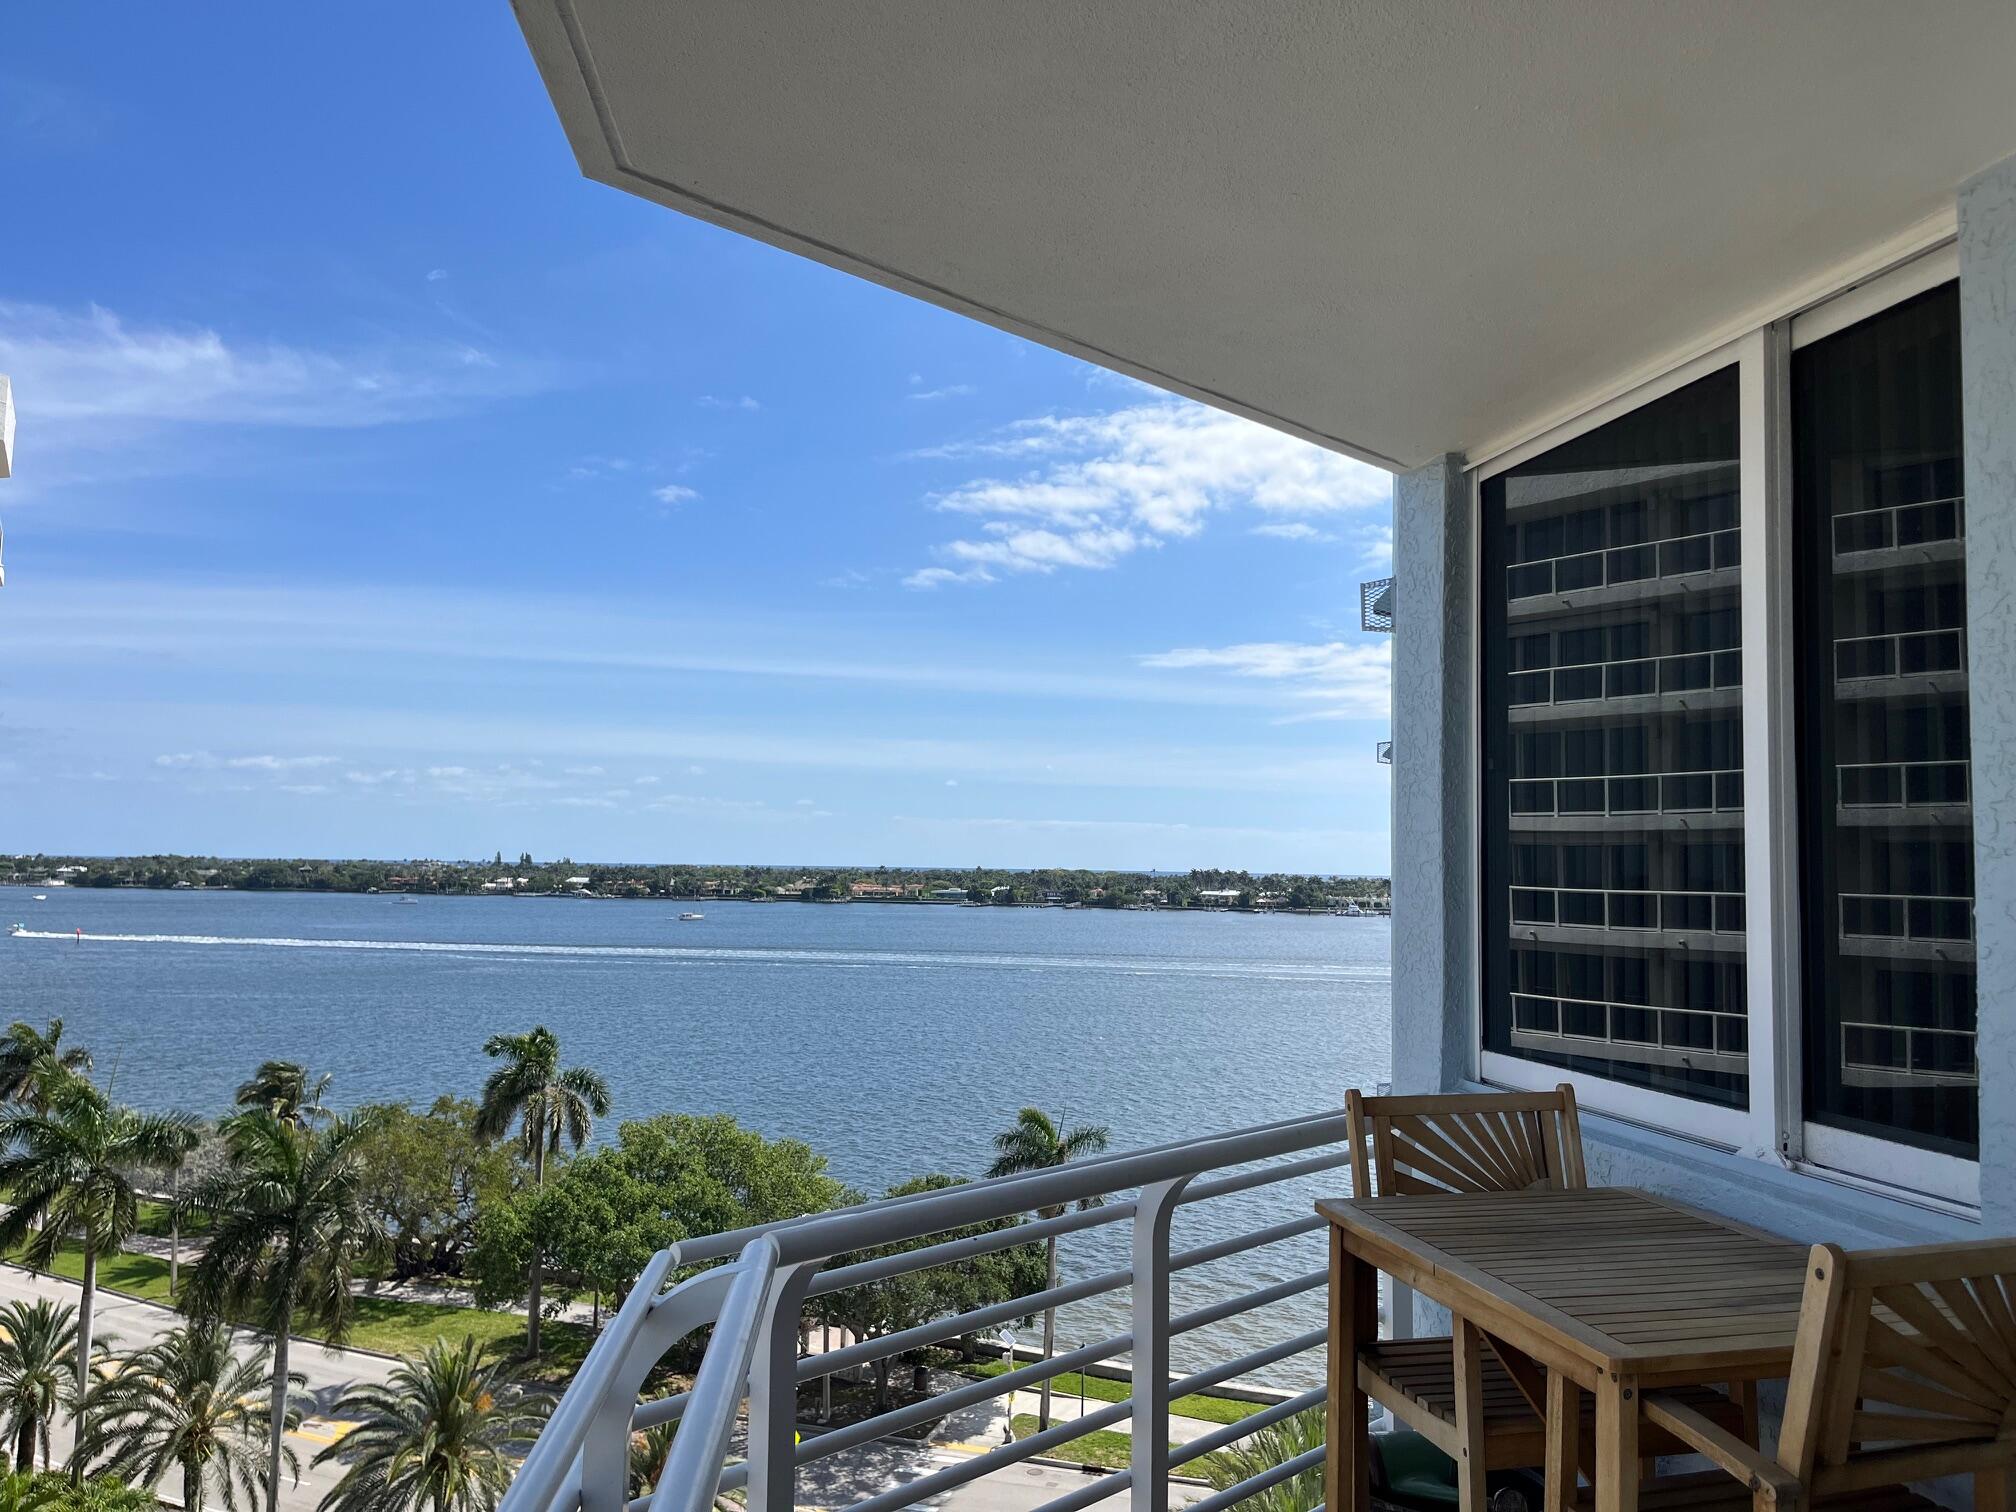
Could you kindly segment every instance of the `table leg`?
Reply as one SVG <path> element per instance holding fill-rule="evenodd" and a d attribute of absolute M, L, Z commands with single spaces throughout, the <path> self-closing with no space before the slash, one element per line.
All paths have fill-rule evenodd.
<path fill-rule="evenodd" d="M 1639 1439 L 1640 1412 L 1636 1382 L 1634 1377 L 1605 1373 L 1598 1377 L 1595 1393 L 1596 1470 L 1594 1486 L 1596 1512 L 1637 1512 L 1640 1468 Z"/>
<path fill-rule="evenodd" d="M 1580 1449 L 1580 1392 L 1575 1383 L 1559 1370 L 1548 1370 L 1546 1389 L 1546 1437 L 1544 1512 L 1570 1512 L 1577 1502 Z"/>
<path fill-rule="evenodd" d="M 1453 1335 L 1454 1361 L 1453 1377 L 1458 1455 L 1458 1512 L 1485 1512 L 1487 1497 L 1482 1379 L 1482 1340 L 1477 1327 L 1460 1317 L 1455 1317 Z"/>
<path fill-rule="evenodd" d="M 1329 1357 L 1327 1374 L 1325 1495 L 1328 1512 L 1370 1512 L 1368 1404 L 1357 1383 L 1357 1361 L 1360 1345 L 1377 1340 L 1377 1273 L 1345 1249 L 1341 1231 L 1331 1228 Z"/>
<path fill-rule="evenodd" d="M 1751 1380 L 1741 1380 L 1727 1383 L 1728 1394 L 1741 1413 L 1741 1424 L 1740 1433 L 1745 1443 L 1753 1447 L 1760 1447 L 1760 1439 L 1758 1383 Z"/>

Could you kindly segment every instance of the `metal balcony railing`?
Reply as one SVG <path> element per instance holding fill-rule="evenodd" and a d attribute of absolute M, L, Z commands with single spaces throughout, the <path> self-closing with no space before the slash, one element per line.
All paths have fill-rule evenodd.
<path fill-rule="evenodd" d="M 1838 555 L 1964 539 L 1964 498 L 1957 496 L 1909 504 L 1882 506 L 1838 514 L 1833 518 L 1834 552 Z"/>
<path fill-rule="evenodd" d="M 1952 895 L 1843 894 L 1839 896 L 1840 931 L 1843 938 L 1895 940 L 1914 942 L 1971 942 L 1975 936 L 1975 903 L 1972 897 Z"/>
<path fill-rule="evenodd" d="M 1662 1058 L 1691 1054 L 1733 1062 L 1747 1056 L 1748 1014 L 1740 1010 L 1682 1008 L 1520 992 L 1512 993 L 1514 1034 L 1525 1040 L 1559 1040 L 1563 1053 L 1588 1054 L 1623 1060 L 1642 1060 L 1655 1053 Z"/>
<path fill-rule="evenodd" d="M 1641 890 L 1514 886 L 1510 887 L 1510 918 L 1512 925 L 1542 926 L 1596 930 L 1660 930 L 1739 934 L 1745 932 L 1744 893 L 1698 890 Z"/>
<path fill-rule="evenodd" d="M 1857 809 L 1904 809 L 1965 806 L 1971 802 L 1970 763 L 1965 760 L 1949 761 L 1908 761 L 1884 763 L 1844 763 L 1838 767 L 1840 807 Z"/>
<path fill-rule="evenodd" d="M 1742 773 L 1739 768 L 1701 771 L 1579 777 L 1514 778 L 1510 780 L 1510 812 L 1514 817 L 1557 816 L 1621 817 L 1742 811 Z"/>
<path fill-rule="evenodd" d="M 1556 705 L 1643 696 L 1667 695 L 1741 687 L 1741 648 L 1719 650 L 1576 664 L 1514 672 L 1508 675 L 1508 695 L 1511 706 Z"/>
<path fill-rule="evenodd" d="M 1978 1084 L 1975 1030 L 1845 1022 L 1841 1026 L 1841 1066 L 1846 1083 L 1857 1086 L 1967 1085 Z"/>
<path fill-rule="evenodd" d="M 1835 666 L 1837 682 L 1846 683 L 1879 679 L 1966 672 L 1965 632 L 1958 628 L 1937 629 L 1842 638 L 1835 641 Z"/>
<path fill-rule="evenodd" d="M 1740 530 L 1729 528 L 1510 564 L 1506 569 L 1508 602 L 1549 594 L 1581 591 L 1703 573 L 1740 565 Z"/>
<path fill-rule="evenodd" d="M 1323 1266 L 1172 1315 L 1171 1276 L 1320 1231 L 1310 1196 L 1282 1194 L 1279 1222 L 1185 1250 L 1171 1247 L 1171 1224 L 1184 1207 L 1325 1174 L 1325 1193 L 1349 1190 L 1347 1123 L 1341 1110 L 1003 1179 L 978 1181 L 683 1243 L 656 1256 L 594 1345 L 507 1494 L 501 1512 L 705 1512 L 724 1491 L 745 1490 L 750 1512 L 783 1512 L 795 1504 L 799 1472 L 833 1456 L 1121 1355 L 1132 1355 L 1132 1394 L 1030 1436 L 905 1480 L 850 1504 L 846 1512 L 896 1512 L 1051 1451 L 1086 1433 L 1128 1422 L 1132 1432 L 1131 1463 L 1050 1501 L 1035 1512 L 1076 1512 L 1110 1496 L 1127 1494 L 1133 1512 L 1167 1512 L 1171 1472 L 1327 1399 L 1318 1385 L 1184 1444 L 1167 1443 L 1171 1402 L 1324 1347 L 1326 1328 L 1299 1326 L 1272 1342 L 1171 1379 L 1171 1344 L 1231 1318 L 1261 1314 L 1326 1285 Z M 1121 1268 L 818 1354 L 799 1354 L 801 1313 L 812 1298 L 1034 1242 L 1126 1224 L 1132 1261 Z M 801 1383 L 1011 1323 L 1047 1308 L 1128 1292 L 1129 1330 L 841 1427 L 799 1437 L 796 1398 Z M 712 1328 L 691 1390 L 648 1402 L 638 1398 L 653 1368 L 681 1339 Z M 627 1501 L 631 1433 L 675 1420 L 680 1426 L 650 1495 Z M 1317 1449 L 1196 1502 L 1190 1512 L 1222 1512 L 1320 1461 Z M 1059 1208 L 1061 1215 L 835 1266 L 842 1256 Z M 747 1456 L 730 1458 L 745 1399 Z M 1260 1268 L 1275 1275 L 1294 1266 L 1277 1258 Z"/>

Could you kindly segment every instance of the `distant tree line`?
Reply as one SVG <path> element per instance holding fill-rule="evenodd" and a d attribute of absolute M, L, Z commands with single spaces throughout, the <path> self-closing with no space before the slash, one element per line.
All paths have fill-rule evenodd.
<path fill-rule="evenodd" d="M 817 902 L 860 901 L 941 901 L 948 892 L 980 904 L 1027 906 L 1045 903 L 1097 907 L 1225 907 L 1321 910 L 1346 900 L 1379 901 L 1390 895 L 1389 881 L 1378 876 L 1330 876 L 1203 869 L 1177 874 L 1085 869 L 925 868 L 798 868 L 750 865 L 579 863 L 567 858 L 539 862 L 526 852 L 511 860 L 499 853 L 489 861 L 257 859 L 164 855 L 114 858 L 22 855 L 0 862 L 0 878 L 15 884 L 89 887 L 362 893 L 405 892 L 426 895 L 585 895 L 626 898 L 714 898 Z"/>

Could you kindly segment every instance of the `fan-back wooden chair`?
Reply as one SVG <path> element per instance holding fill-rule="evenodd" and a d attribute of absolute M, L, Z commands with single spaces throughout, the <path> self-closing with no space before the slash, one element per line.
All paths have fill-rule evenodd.
<path fill-rule="evenodd" d="M 1715 1463 L 1717 1470 L 1653 1483 L 1641 1490 L 1640 1509 L 1751 1507 L 1757 1512 L 1784 1512 L 1793 1505 L 1867 1512 L 1932 1506 L 1906 1485 L 1952 1475 L 1972 1475 L 1975 1512 L 2009 1512 L 2011 1465 L 2016 1462 L 2016 1241 L 2002 1239 L 1849 1253 L 1823 1243 L 1811 1251 L 1776 1458 L 1730 1437 L 1664 1392 L 1645 1393 L 1642 1415 Z"/>
<path fill-rule="evenodd" d="M 1382 1195 L 1581 1189 L 1588 1185 L 1573 1087 L 1563 1083 L 1554 1092 L 1378 1096 L 1347 1092 L 1346 1107 L 1355 1194 Z M 1485 1476 L 1494 1471 L 1542 1466 L 1546 1457 L 1546 1372 L 1466 1322 L 1455 1336 L 1380 1340 L 1361 1349 L 1357 1370 L 1359 1389 L 1457 1461 L 1462 1512 L 1482 1512 Z M 1702 1386 L 1675 1393 L 1675 1399 L 1723 1432 L 1755 1438 L 1754 1409 L 1747 1395 L 1739 1402 Z M 1593 1440 L 1593 1401 L 1571 1388 L 1582 1422 L 1576 1457 L 1588 1470 Z M 1645 1456 L 1687 1452 L 1673 1436 L 1654 1423 L 1640 1434 Z"/>

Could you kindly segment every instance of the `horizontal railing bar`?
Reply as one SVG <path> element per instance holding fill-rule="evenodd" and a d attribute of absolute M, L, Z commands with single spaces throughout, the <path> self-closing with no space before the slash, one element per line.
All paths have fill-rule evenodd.
<path fill-rule="evenodd" d="M 1171 1446 L 1167 1464 L 1170 1469 L 1217 1450 L 1307 1409 L 1327 1402 L 1327 1387 L 1319 1387 L 1300 1395 L 1270 1406 L 1187 1443 Z"/>
<path fill-rule="evenodd" d="M 1128 1469 L 1113 1472 L 1039 1506 L 1032 1512 L 1080 1512 L 1098 1502 L 1131 1489 L 1133 1479 L 1132 1470 Z"/>
<path fill-rule="evenodd" d="M 1169 1320 L 1168 1329 L 1173 1334 L 1190 1331 L 1307 1291 L 1328 1282 L 1327 1270 L 1318 1270 L 1280 1283 L 1219 1302 Z"/>
<path fill-rule="evenodd" d="M 1055 1175 L 1060 1168 L 1082 1176 L 1112 1166 L 1213 1143 L 1275 1134 L 1307 1124 L 1325 1124 L 1342 1119 L 1341 1113 L 1331 1112 L 1302 1115 L 1247 1127 L 1206 1141 L 1178 1140 L 1137 1150 L 1083 1158 L 1065 1167 L 966 1183 L 966 1187 L 1000 1188 L 1031 1183 Z M 766 1233 L 790 1231 L 830 1219 L 834 1215 L 826 1212 L 704 1236 L 671 1246 L 673 1267 L 688 1266 L 736 1254 L 752 1240 Z M 876 1199 L 844 1211 L 859 1214 L 885 1214 L 901 1208 L 937 1201 L 953 1188 Z M 1065 1199 L 1074 1202 L 1084 1197 L 1131 1189 L 1140 1181 L 1116 1181 Z M 1047 1201 L 1031 1201 L 1008 1209 L 1003 1215 L 1056 1204 Z M 1232 1159 L 1203 1162 L 1198 1169 L 1239 1162 Z M 1182 1173 L 1181 1169 L 1159 1172 L 1151 1180 Z M 1329 1141 L 1320 1138 L 1292 1148 L 1306 1148 Z M 861 1245 L 849 1245 L 836 1248 L 835 1253 Z"/>
<path fill-rule="evenodd" d="M 845 1512 L 891 1512 L 948 1491 L 1114 1423 L 1126 1420 L 1132 1404 L 1123 1403 L 1056 1424 L 1050 1428 L 909 1482 L 894 1486 L 875 1496 L 853 1504 Z"/>
<path fill-rule="evenodd" d="M 942 1265 L 961 1263 L 979 1256 L 1061 1235 L 1122 1221 L 1133 1217 L 1137 1204 L 1128 1201 L 1099 1205 L 1092 1208 L 878 1258 L 821 1273 L 810 1286 L 807 1297 L 824 1295 L 853 1286 Z"/>
<path fill-rule="evenodd" d="M 1173 1382 L 1169 1389 L 1171 1400 L 1208 1390 L 1238 1376 L 1327 1344 L 1327 1329 L 1319 1327 L 1236 1359 L 1213 1366 Z"/>
<path fill-rule="evenodd" d="M 1303 1453 L 1186 1507 L 1184 1512 L 1220 1512 L 1322 1463 L 1328 1446 L 1320 1446 Z"/>
<path fill-rule="evenodd" d="M 1262 1132 L 1222 1137 L 1080 1169 L 1076 1162 L 1023 1178 L 1004 1178 L 943 1188 L 927 1195 L 935 1209 L 927 1233 L 992 1221 L 1031 1209 L 1065 1205 L 1207 1170 L 1236 1166 L 1344 1141 L 1348 1136 L 1348 1120 L 1341 1112 Z M 841 1210 L 776 1232 L 782 1264 L 796 1264 L 919 1234 L 917 1227 L 891 1229 L 887 1212 Z"/>
<path fill-rule="evenodd" d="M 1119 1335 L 995 1377 L 991 1377 L 832 1431 L 796 1446 L 796 1462 L 803 1465 L 974 1404 L 1017 1390 L 1029 1389 L 1046 1380 L 1086 1364 L 1097 1363 L 1132 1348 L 1132 1333 Z"/>
<path fill-rule="evenodd" d="M 1177 1198 L 1179 1205 L 1187 1205 L 1348 1165 L 1350 1157 L 1348 1149 L 1290 1162 L 1284 1162 L 1195 1184 Z"/>
<path fill-rule="evenodd" d="M 678 1393 L 646 1403 L 640 1403 L 633 1413 L 632 1420 L 633 1431 L 640 1431 L 680 1419 L 690 1404 L 692 1393 L 688 1391 Z"/>
<path fill-rule="evenodd" d="M 795 1375 L 802 1383 L 913 1349 L 1131 1286 L 1134 1277 L 1130 1271 L 1112 1271 L 1077 1282 L 1025 1295 L 819 1354 L 802 1356 Z M 1172 1273 L 1212 1262 L 1323 1228 L 1325 1219 L 1315 1214 L 1172 1255 L 1168 1266 Z M 644 1426 L 640 1409 L 639 1426 Z"/>

